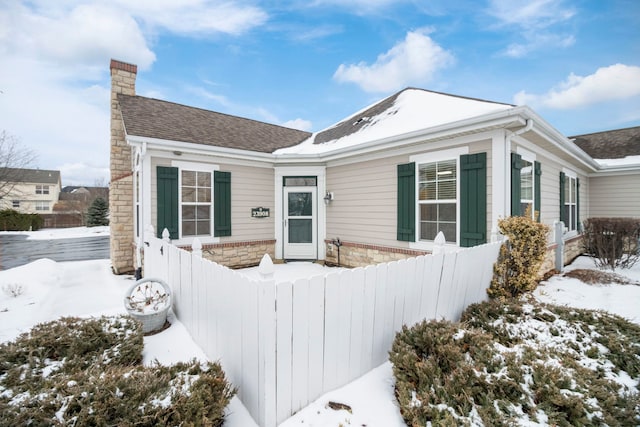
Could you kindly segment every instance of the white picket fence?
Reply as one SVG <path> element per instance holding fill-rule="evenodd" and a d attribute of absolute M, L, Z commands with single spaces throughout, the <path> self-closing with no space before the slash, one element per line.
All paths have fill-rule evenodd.
<path fill-rule="evenodd" d="M 442 319 L 457 320 L 469 304 L 485 300 L 500 243 L 493 243 L 445 254 L 422 256 L 394 262 L 353 269 L 341 269 L 328 275 L 301 279 L 291 283 L 276 283 L 272 280 L 256 281 L 228 268 L 201 258 L 197 254 L 180 249 L 160 239 L 148 237 L 144 255 L 145 277 L 163 278 L 173 288 L 175 313 L 210 359 L 220 361 L 231 382 L 238 388 L 238 396 L 258 424 L 263 427 L 274 427 L 324 393 L 346 384 L 386 361 L 395 335 L 404 325 L 411 325 L 424 319 Z"/>

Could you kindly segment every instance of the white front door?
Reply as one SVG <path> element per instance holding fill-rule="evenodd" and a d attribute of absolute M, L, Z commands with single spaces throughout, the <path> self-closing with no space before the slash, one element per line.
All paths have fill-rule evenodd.
<path fill-rule="evenodd" d="M 284 209 L 284 259 L 317 259 L 317 220 L 316 207 L 317 191 L 316 187 L 305 186 L 295 187 L 284 187 L 284 195 L 283 199 Z"/>

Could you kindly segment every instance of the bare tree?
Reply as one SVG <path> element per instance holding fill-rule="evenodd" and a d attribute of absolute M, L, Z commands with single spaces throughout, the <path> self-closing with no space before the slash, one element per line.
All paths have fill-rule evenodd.
<path fill-rule="evenodd" d="M 21 181 L 24 175 L 24 170 L 31 167 L 36 158 L 36 154 L 31 150 L 22 146 L 15 137 L 2 130 L 0 133 L 0 199 L 10 193 L 17 182 Z"/>

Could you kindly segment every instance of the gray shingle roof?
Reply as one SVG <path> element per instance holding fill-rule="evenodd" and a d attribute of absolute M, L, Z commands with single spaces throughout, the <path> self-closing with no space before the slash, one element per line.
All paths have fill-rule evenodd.
<path fill-rule="evenodd" d="M 278 149 L 295 145 L 309 137 L 311 133 L 248 119 L 151 98 L 118 94 L 118 97 L 127 134 L 131 135 L 214 146 L 270 153 Z"/>
<path fill-rule="evenodd" d="M 54 170 L 30 169 L 26 169 L 6 168 L 2 175 L 14 182 L 45 184 L 57 184 L 60 179 L 60 171 Z"/>
<path fill-rule="evenodd" d="M 577 145 L 594 159 L 615 159 L 630 156 L 640 155 L 640 126 L 634 127 L 600 132 L 569 137 L 575 141 L 573 142 Z"/>

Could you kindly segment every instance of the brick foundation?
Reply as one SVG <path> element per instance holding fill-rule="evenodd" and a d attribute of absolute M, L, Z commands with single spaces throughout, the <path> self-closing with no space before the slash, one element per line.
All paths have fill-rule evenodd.
<path fill-rule="evenodd" d="M 342 242 L 340 249 L 340 266 L 347 267 L 363 267 L 368 265 L 389 262 L 427 254 L 430 252 L 407 249 L 365 244 L 349 242 Z M 331 240 L 325 240 L 326 250 L 326 263 L 332 265 L 338 265 L 338 248 L 333 244 Z"/>
<path fill-rule="evenodd" d="M 578 235 L 565 241 L 563 259 L 563 265 L 569 265 L 572 261 L 583 253 L 583 235 Z M 539 276 L 542 277 L 547 273 L 555 269 L 555 254 L 557 249 L 557 245 L 555 243 L 547 247 L 545 259 L 541 267 Z"/>
<path fill-rule="evenodd" d="M 202 250 L 202 257 L 230 268 L 242 268 L 255 266 L 259 264 L 265 253 L 270 255 L 273 260 L 275 257 L 275 240 L 262 240 L 258 241 L 253 241 L 235 242 L 203 245 Z M 182 249 L 191 250 L 191 247 L 181 247 Z"/>

